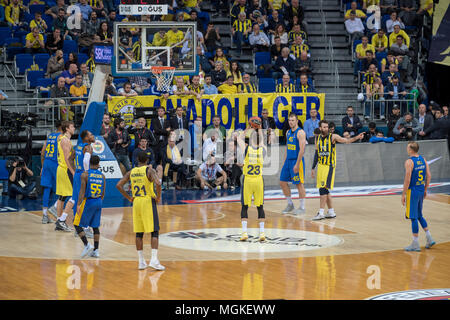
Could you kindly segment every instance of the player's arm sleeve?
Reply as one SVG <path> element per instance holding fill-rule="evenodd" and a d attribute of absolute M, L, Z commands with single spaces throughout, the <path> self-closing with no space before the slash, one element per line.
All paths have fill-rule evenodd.
<path fill-rule="evenodd" d="M 318 163 L 318 152 L 316 148 L 314 155 L 313 163 L 312 168 L 314 170 Z"/>
<path fill-rule="evenodd" d="M 87 152 L 84 155 L 83 162 L 83 166 L 85 171 L 88 171 L 89 170 L 90 164 L 91 153 Z"/>

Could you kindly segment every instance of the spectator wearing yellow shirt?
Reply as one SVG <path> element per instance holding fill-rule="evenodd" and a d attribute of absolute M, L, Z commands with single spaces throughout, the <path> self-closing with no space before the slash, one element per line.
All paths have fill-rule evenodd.
<path fill-rule="evenodd" d="M 12 0 L 10 4 L 11 5 L 6 6 L 5 9 L 5 17 L 6 21 L 10 27 L 26 27 L 26 23 L 24 21 L 24 17 L 25 11 L 24 7 L 20 4 L 18 0 Z"/>
<path fill-rule="evenodd" d="M 191 8 L 195 8 L 199 6 L 202 1 L 203 0 L 183 0 L 184 7 Z"/>
<path fill-rule="evenodd" d="M 166 30 L 159 30 L 159 32 L 155 33 L 153 38 L 152 45 L 155 46 L 166 46 L 167 42 L 167 35 L 165 31 Z"/>
<path fill-rule="evenodd" d="M 367 17 L 365 13 L 361 10 L 357 9 L 357 1 L 356 3 L 355 1 L 351 3 L 351 7 L 350 9 L 346 11 L 344 19 L 346 20 L 350 19 L 350 13 L 353 11 L 355 11 L 356 15 L 356 17 L 361 19 L 362 20 L 366 19 Z"/>
<path fill-rule="evenodd" d="M 83 78 L 81 74 L 77 74 L 75 78 L 75 83 L 70 86 L 70 88 L 69 92 L 72 98 L 73 97 L 78 97 L 82 98 L 87 96 L 87 89 L 85 85 L 83 85 Z M 87 103 L 83 100 L 72 100 L 73 105 L 83 104 Z"/>
<path fill-rule="evenodd" d="M 417 12 L 418 14 L 422 14 L 426 12 L 431 17 L 433 13 L 433 0 L 420 0 L 420 8 Z"/>
<path fill-rule="evenodd" d="M 238 16 L 238 19 L 234 21 L 231 30 L 233 36 L 233 40 L 237 47 L 238 52 L 241 53 L 242 43 L 248 43 L 248 38 L 249 34 L 252 30 L 252 24 L 250 20 L 246 18 L 246 13 L 244 12 L 240 12 Z"/>
<path fill-rule="evenodd" d="M 307 41 L 307 36 L 306 32 L 302 31 L 300 25 L 298 24 L 294 24 L 291 31 L 288 34 L 288 40 L 290 44 L 294 43 L 297 36 L 302 36 L 300 37 L 306 41 Z"/>
<path fill-rule="evenodd" d="M 388 51 L 387 56 L 387 58 L 382 59 L 381 64 L 381 71 L 382 73 L 389 69 L 390 64 L 395 64 L 396 66 L 395 72 L 396 71 L 398 71 L 399 60 L 395 57 L 393 52 L 392 51 Z"/>
<path fill-rule="evenodd" d="M 282 83 L 277 85 L 276 88 L 276 92 L 279 93 L 291 93 L 296 92 L 296 89 L 294 84 L 290 83 L 290 76 L 287 74 L 283 74 L 282 79 Z"/>
<path fill-rule="evenodd" d="M 213 60 L 210 60 L 210 62 L 214 67 L 217 62 L 222 62 L 223 70 L 224 68 L 225 72 L 229 72 L 230 67 L 230 63 L 229 62 L 225 56 L 222 48 L 217 48 L 216 51 L 215 55 Z"/>
<path fill-rule="evenodd" d="M 243 83 L 239 84 L 238 87 L 238 93 L 256 93 L 257 91 L 255 84 L 253 84 L 250 80 L 250 75 L 246 73 L 243 76 Z"/>
<path fill-rule="evenodd" d="M 231 65 L 231 69 L 227 72 L 227 77 L 232 76 L 234 79 L 234 84 L 237 85 L 243 83 L 242 75 L 239 65 L 237 61 L 232 61 Z"/>
<path fill-rule="evenodd" d="M 289 6 L 289 2 L 286 0 L 268 0 L 269 9 L 273 11 L 274 10 L 275 10 L 279 11 L 283 9 L 283 5 L 285 6 Z"/>
<path fill-rule="evenodd" d="M 396 41 L 398 35 L 401 35 L 403 38 L 407 47 L 409 48 L 410 44 L 410 38 L 404 30 L 400 29 L 400 24 L 397 22 L 395 22 L 394 25 L 394 30 L 389 36 L 389 47 L 391 47 Z"/>
<path fill-rule="evenodd" d="M 362 60 L 366 59 L 366 50 L 371 50 L 375 55 L 375 52 L 374 47 L 370 44 L 368 42 L 368 38 L 367 36 L 363 36 L 361 40 L 363 42 L 357 45 L 355 50 L 356 54 L 356 58 L 354 66 L 354 72 L 355 82 L 357 82 L 359 72 L 361 69 L 363 62 Z"/>
<path fill-rule="evenodd" d="M 177 29 L 177 27 L 174 27 L 168 31 L 166 35 L 167 37 L 167 46 L 171 46 L 181 42 L 184 38 L 184 34 L 183 31 Z M 182 43 L 180 44 L 176 47 L 181 49 L 182 45 Z"/>
<path fill-rule="evenodd" d="M 237 91 L 237 86 L 234 85 L 234 80 L 233 76 L 228 76 L 226 82 L 218 87 L 218 89 L 219 93 L 224 94 L 235 94 L 239 91 Z"/>
<path fill-rule="evenodd" d="M 36 27 L 39 29 L 39 33 L 44 34 L 48 28 L 47 24 L 46 23 L 42 18 L 42 13 L 40 12 L 35 12 L 35 19 L 30 22 L 30 29 L 32 29 Z"/>
<path fill-rule="evenodd" d="M 39 33 L 39 29 L 35 27 L 34 29 L 33 27 L 32 32 L 31 32 L 26 35 L 26 39 L 25 52 L 28 53 L 34 54 L 35 53 L 45 53 L 45 47 L 43 35 Z"/>
<path fill-rule="evenodd" d="M 372 5 L 378 6 L 379 8 L 380 4 L 380 0 L 363 0 L 363 10 L 368 10 L 366 9 Z"/>
<path fill-rule="evenodd" d="M 303 43 L 303 40 L 301 36 L 297 36 L 294 43 L 291 47 L 290 49 L 292 54 L 294 55 L 296 59 L 300 59 L 302 52 L 307 52 L 307 56 L 310 57 L 309 48 L 309 46 Z"/>
<path fill-rule="evenodd" d="M 383 52 L 387 50 L 388 46 L 388 39 L 383 29 L 379 29 L 377 33 L 372 38 L 372 46 L 374 47 L 377 52 Z"/>

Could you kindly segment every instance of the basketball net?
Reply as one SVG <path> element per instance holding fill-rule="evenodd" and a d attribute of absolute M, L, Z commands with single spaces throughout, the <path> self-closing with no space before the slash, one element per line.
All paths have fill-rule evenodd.
<path fill-rule="evenodd" d="M 170 89 L 173 77 L 175 71 L 175 67 L 159 66 L 152 66 L 151 69 L 152 74 L 154 75 L 156 79 L 157 89 L 158 91 L 165 92 L 170 92 Z"/>

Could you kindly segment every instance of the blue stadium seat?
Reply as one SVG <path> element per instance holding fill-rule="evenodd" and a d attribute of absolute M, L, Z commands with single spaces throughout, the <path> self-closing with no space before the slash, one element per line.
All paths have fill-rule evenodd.
<path fill-rule="evenodd" d="M 34 61 L 39 67 L 41 69 L 45 71 L 47 70 L 47 66 L 50 55 L 46 53 L 41 53 L 39 54 L 35 54 L 34 57 Z"/>
<path fill-rule="evenodd" d="M 3 46 L 5 44 L 5 40 L 8 38 L 11 38 L 12 32 L 11 34 L 11 29 L 8 27 L 0 27 L 0 46 Z"/>
<path fill-rule="evenodd" d="M 144 89 L 143 91 L 143 95 L 151 95 L 152 91 L 149 87 L 148 89 Z"/>
<path fill-rule="evenodd" d="M 44 14 L 43 16 L 42 14 L 42 18 L 46 23 L 48 28 L 47 30 L 49 33 L 52 29 L 53 23 L 53 17 L 50 15 L 48 15 Z"/>
<path fill-rule="evenodd" d="M 30 54 L 25 54 L 17 54 L 14 59 L 15 59 L 15 70 L 16 76 L 19 75 L 24 75 L 27 68 L 30 68 L 33 63 L 33 56 Z"/>
<path fill-rule="evenodd" d="M 45 11 L 45 5 L 35 4 L 37 5 L 31 5 L 30 4 L 29 9 L 30 15 L 31 13 L 34 17 L 35 12 L 41 12 L 41 13 Z"/>
<path fill-rule="evenodd" d="M 63 54 L 63 60 L 66 62 L 68 59 L 68 54 L 64 53 Z"/>
<path fill-rule="evenodd" d="M 275 92 L 275 80 L 272 78 L 260 78 L 259 81 L 259 91 L 262 93 L 270 93 Z"/>
<path fill-rule="evenodd" d="M 17 31 L 15 32 L 14 33 L 14 37 L 16 37 L 20 39 L 24 36 L 25 36 L 30 32 L 26 31 Z"/>
<path fill-rule="evenodd" d="M 53 83 L 53 80 L 49 78 L 38 78 L 36 81 L 36 87 L 51 87 Z"/>
<path fill-rule="evenodd" d="M 255 55 L 255 66 L 257 66 L 265 64 L 269 64 L 271 63 L 271 59 L 270 52 L 266 51 L 268 52 L 256 52 Z"/>
<path fill-rule="evenodd" d="M 28 89 L 32 89 L 36 88 L 37 84 L 37 80 L 44 77 L 45 73 L 44 71 L 27 71 L 26 74 L 26 79 L 27 87 Z"/>
<path fill-rule="evenodd" d="M 23 47 L 8 47 L 6 50 L 6 57 L 7 61 L 13 61 L 16 55 L 23 53 L 25 51 Z"/>
<path fill-rule="evenodd" d="M 26 12 L 24 13 L 24 17 L 25 23 L 26 21 L 29 25 L 30 23 L 34 18 L 34 15 Z"/>
<path fill-rule="evenodd" d="M 63 46 L 63 52 L 68 54 L 72 52 L 78 53 L 78 45 L 76 41 L 74 40 L 65 40 Z"/>
<path fill-rule="evenodd" d="M 362 40 L 354 40 L 353 43 L 353 50 L 355 53 L 356 46 L 361 43 L 362 43 Z"/>
<path fill-rule="evenodd" d="M 387 15 L 383 15 L 381 19 L 381 28 L 383 28 L 386 32 L 387 27 L 386 26 L 387 19 L 388 20 L 390 19 L 390 15 L 386 14 Z"/>
<path fill-rule="evenodd" d="M 80 65 L 86 62 L 89 58 L 87 54 L 83 53 L 79 53 L 78 56 L 78 62 Z"/>
<path fill-rule="evenodd" d="M 387 57 L 387 53 L 385 52 L 376 52 L 375 57 L 376 55 L 376 60 L 378 61 L 379 65 L 383 59 Z"/>
<path fill-rule="evenodd" d="M 13 37 L 9 38 L 9 37 L 5 39 L 4 40 L 3 46 L 8 47 L 10 44 L 15 43 L 20 43 L 21 41 L 21 39 Z"/>

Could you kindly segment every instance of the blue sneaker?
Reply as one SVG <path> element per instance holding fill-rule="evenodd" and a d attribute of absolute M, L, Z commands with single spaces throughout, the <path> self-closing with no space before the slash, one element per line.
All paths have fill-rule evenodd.
<path fill-rule="evenodd" d="M 436 244 L 436 243 L 430 236 L 428 239 L 427 237 L 427 242 L 425 247 L 426 249 L 430 249 L 432 246 Z"/>

